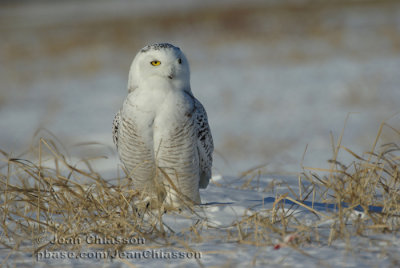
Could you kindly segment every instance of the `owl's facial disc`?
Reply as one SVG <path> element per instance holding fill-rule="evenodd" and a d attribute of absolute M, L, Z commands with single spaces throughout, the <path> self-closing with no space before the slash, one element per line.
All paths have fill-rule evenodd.
<path fill-rule="evenodd" d="M 187 79 L 188 69 L 187 64 L 182 60 L 183 56 L 180 50 L 172 49 L 167 49 L 160 51 L 149 51 L 147 57 L 145 57 L 145 66 L 147 65 L 150 70 L 149 72 L 150 76 L 161 77 L 168 78 L 168 80 L 183 79 Z"/>
<path fill-rule="evenodd" d="M 145 47 L 138 53 L 133 62 L 130 73 L 130 79 L 128 82 L 128 89 L 130 92 L 144 84 L 155 88 L 166 87 L 178 90 L 190 90 L 190 71 L 189 64 L 184 54 L 179 48 L 172 45 L 162 43 L 164 44 L 158 44 Z"/>
<path fill-rule="evenodd" d="M 170 73 L 166 76 L 170 79 L 173 79 L 174 77 L 174 68 L 168 68 L 171 69 L 168 73 Z M 157 60 L 153 60 L 149 63 L 153 66 L 157 66 L 161 65 L 161 61 Z M 179 62 L 181 62 L 181 59 L 179 59 Z"/>

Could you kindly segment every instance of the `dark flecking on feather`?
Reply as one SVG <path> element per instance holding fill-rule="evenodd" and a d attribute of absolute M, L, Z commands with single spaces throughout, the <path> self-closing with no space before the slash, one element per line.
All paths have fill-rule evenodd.
<path fill-rule="evenodd" d="M 179 48 L 167 43 L 160 43 L 147 46 L 140 50 L 133 60 L 129 75 L 128 89 L 129 93 L 113 122 L 113 139 L 118 151 L 121 160 L 128 174 L 132 179 L 136 188 L 140 189 L 142 193 L 154 196 L 155 189 L 161 184 L 166 194 L 162 197 L 164 203 L 179 206 L 187 201 L 191 201 L 197 204 L 201 203 L 199 188 L 206 188 L 211 177 L 213 142 L 206 112 L 202 104 L 194 97 L 190 87 L 190 78 L 189 67 L 186 57 Z"/>

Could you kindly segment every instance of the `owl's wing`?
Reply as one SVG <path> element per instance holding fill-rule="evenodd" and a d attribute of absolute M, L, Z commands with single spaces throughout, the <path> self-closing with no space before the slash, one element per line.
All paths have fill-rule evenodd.
<path fill-rule="evenodd" d="M 115 116 L 113 122 L 112 131 L 113 137 L 113 141 L 118 151 L 118 132 L 120 124 L 121 119 L 120 112 L 119 110 L 118 112 Z"/>
<path fill-rule="evenodd" d="M 199 188 L 206 188 L 208 185 L 211 177 L 212 157 L 213 150 L 214 148 L 213 141 L 210 129 L 208 122 L 207 114 L 202 104 L 195 98 L 195 105 L 194 124 L 197 130 L 197 145 L 199 154 L 200 170 L 200 175 Z"/>

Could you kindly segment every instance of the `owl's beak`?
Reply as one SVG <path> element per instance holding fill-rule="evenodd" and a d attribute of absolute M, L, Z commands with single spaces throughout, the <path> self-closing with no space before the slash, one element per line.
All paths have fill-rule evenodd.
<path fill-rule="evenodd" d="M 173 79 L 175 75 L 175 68 L 171 67 L 172 68 L 168 69 L 168 76 L 166 76 L 170 79 Z"/>

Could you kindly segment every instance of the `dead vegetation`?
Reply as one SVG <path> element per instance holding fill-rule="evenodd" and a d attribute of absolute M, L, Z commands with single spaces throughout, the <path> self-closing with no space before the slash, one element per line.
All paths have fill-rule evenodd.
<path fill-rule="evenodd" d="M 383 122 L 371 150 L 362 155 L 358 155 L 341 144 L 342 135 L 333 147 L 333 155 L 329 169 L 303 167 L 303 173 L 298 175 L 299 183 L 298 194 L 288 186 L 286 193 L 277 195 L 273 201 L 272 208 L 252 211 L 249 216 L 244 216 L 235 223 L 238 230 L 239 242 L 260 246 L 269 245 L 278 240 L 273 248 L 290 247 L 307 255 L 303 248 L 313 245 L 330 245 L 336 241 L 345 241 L 349 250 L 353 249 L 352 238 L 356 237 L 371 238 L 371 243 L 374 243 L 372 237 L 377 234 L 396 234 L 400 229 L 400 175 L 399 171 L 400 161 L 400 147 L 395 143 L 382 144 L 378 147 L 382 133 L 385 128 L 400 135 L 399 131 Z M 243 185 L 249 185 L 249 180 L 257 181 L 260 175 L 257 169 L 246 173 Z M 353 157 L 354 161 L 346 165 L 340 162 L 338 157 L 340 150 L 348 153 Z M 299 211 L 307 211 L 312 213 L 315 217 L 311 224 Z"/>
<path fill-rule="evenodd" d="M 304 167 L 304 172 L 299 175 L 299 188 L 298 192 L 287 186 L 287 192 L 276 196 L 270 206 L 258 209 L 250 208 L 229 226 L 222 228 L 214 227 L 190 205 L 187 210 L 188 214 L 197 216 L 198 220 L 189 227 L 178 234 L 163 222 L 163 214 L 168 213 L 175 213 L 181 217 L 186 213 L 166 208 L 159 209 L 149 208 L 145 202 L 140 202 L 139 193 L 133 189 L 131 179 L 123 177 L 108 181 L 91 167 L 89 160 L 81 160 L 79 167 L 60 152 L 54 142 L 41 138 L 37 147 L 32 149 L 37 156 L 36 160 L 10 157 L 6 152 L 2 152 L 5 164 L 1 170 L 0 191 L 1 243 L 3 247 L 8 249 L 10 254 L 21 251 L 33 254 L 46 249 L 80 251 L 84 247 L 116 250 L 127 249 L 139 249 L 145 246 L 140 243 L 121 242 L 125 239 L 142 239 L 146 241 L 145 248 L 158 248 L 169 247 L 194 252 L 189 244 L 205 242 L 217 239 L 261 247 L 272 246 L 276 249 L 287 246 L 307 255 L 305 248 L 313 244 L 329 245 L 339 240 L 351 244 L 351 238 L 355 236 L 369 237 L 374 234 L 398 233 L 400 226 L 399 147 L 395 142 L 378 146 L 383 129 L 389 129 L 399 135 L 399 131 L 383 123 L 379 131 L 377 137 L 370 151 L 360 156 L 341 145 L 341 136 L 333 149 L 334 154 L 330 162 L 332 167 L 325 169 Z M 261 171 L 256 168 L 244 174 L 242 189 L 255 189 L 262 179 Z M 97 236 L 122 240 L 118 243 L 99 244 L 93 245 L 73 242 L 87 236 Z M 354 161 L 348 164 L 340 163 L 338 156 L 340 150 L 353 155 Z M 314 217 L 311 223 L 305 220 L 299 211 L 307 212 Z M 63 239 L 62 243 L 51 243 L 57 237 Z"/>

